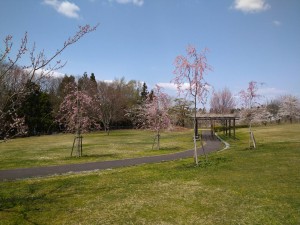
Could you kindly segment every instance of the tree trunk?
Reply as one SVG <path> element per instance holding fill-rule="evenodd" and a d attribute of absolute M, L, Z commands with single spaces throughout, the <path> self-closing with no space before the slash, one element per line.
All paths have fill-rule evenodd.
<path fill-rule="evenodd" d="M 81 116 L 79 108 L 80 108 L 80 104 L 78 96 L 78 84 L 77 87 L 77 94 L 76 98 L 77 104 L 77 128 L 76 135 L 73 142 L 73 145 L 71 153 L 71 158 L 73 153 L 74 147 L 75 145 L 77 148 L 77 156 L 80 157 L 82 156 L 82 143 L 81 126 Z"/>
<path fill-rule="evenodd" d="M 108 136 L 110 133 L 109 122 L 103 122 L 104 130 Z"/>
<path fill-rule="evenodd" d="M 155 144 L 157 139 L 157 143 L 156 148 L 158 150 L 160 150 L 160 133 L 158 130 L 157 133 L 154 138 L 152 148 L 153 151 L 154 147 Z"/>
<path fill-rule="evenodd" d="M 78 148 L 77 149 L 77 156 L 80 157 L 82 156 L 82 138 L 83 138 L 81 134 L 79 133 L 77 133 L 75 139 L 74 137 L 73 145 L 71 153 L 71 158 L 73 155 L 74 147 Z"/>
<path fill-rule="evenodd" d="M 158 150 L 160 150 L 160 134 L 158 132 L 157 136 L 158 140 Z"/>
<path fill-rule="evenodd" d="M 196 165 L 198 166 L 199 162 L 198 164 L 198 160 L 197 147 L 196 133 L 197 125 L 196 127 L 197 119 L 196 121 L 197 108 L 195 107 L 197 107 L 196 103 L 197 105 L 196 101 L 196 97 L 195 95 L 194 102 L 194 160 Z"/>
<path fill-rule="evenodd" d="M 249 129 L 249 149 L 253 148 L 256 149 L 256 143 L 253 131 L 252 130 L 251 122 L 250 120 Z"/>
<path fill-rule="evenodd" d="M 108 137 L 110 134 L 110 128 L 108 124 L 106 130 Z"/>

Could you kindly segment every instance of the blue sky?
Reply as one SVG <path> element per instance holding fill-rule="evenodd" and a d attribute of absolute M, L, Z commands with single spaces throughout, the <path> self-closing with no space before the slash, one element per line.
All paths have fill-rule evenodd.
<path fill-rule="evenodd" d="M 18 47 L 22 36 L 26 30 L 29 36 L 30 46 L 34 41 L 38 49 L 45 49 L 46 54 L 50 56 L 58 48 L 62 46 L 64 41 L 75 33 L 78 25 L 93 24 L 101 23 L 96 31 L 89 34 L 65 51 L 59 58 L 68 64 L 59 72 L 64 74 L 81 75 L 85 72 L 89 74 L 93 72 L 98 80 L 110 80 L 123 77 L 128 81 L 132 79 L 144 81 L 151 87 L 158 83 L 166 87 L 173 77 L 174 66 L 173 61 L 178 54 L 185 54 L 185 48 L 190 44 L 194 45 L 199 51 L 206 47 L 211 51 L 207 56 L 209 64 L 213 67 L 213 71 L 206 74 L 206 80 L 217 90 L 227 87 L 236 93 L 247 87 L 248 82 L 252 80 L 265 83 L 259 91 L 269 100 L 279 95 L 286 94 L 292 94 L 300 97 L 300 0 L 154 0 L 21 0 L 1 0 L 0 5 L 0 37 L 2 41 L 8 33 L 14 37 L 14 50 Z M 3 41 L 0 48 L 3 50 Z"/>

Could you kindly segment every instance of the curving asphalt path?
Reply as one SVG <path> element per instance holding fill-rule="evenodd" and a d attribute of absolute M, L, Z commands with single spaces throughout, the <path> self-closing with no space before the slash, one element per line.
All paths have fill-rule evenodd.
<path fill-rule="evenodd" d="M 62 174 L 72 172 L 77 172 L 97 170 L 103 170 L 113 168 L 123 167 L 149 163 L 156 163 L 164 161 L 170 161 L 178 159 L 185 158 L 193 157 L 194 150 L 189 150 L 181 152 L 165 155 L 161 155 L 136 158 L 119 160 L 98 162 L 94 162 L 78 164 L 73 164 L 52 166 L 42 167 L 26 168 L 22 168 L 7 170 L 0 170 L 0 181 L 11 180 L 23 179 L 27 178 L 47 176 L 58 174 Z M 207 144 L 204 147 L 206 153 L 208 153 L 220 150 L 222 147 L 222 143 L 216 138 L 211 138 L 208 131 L 203 134 L 203 138 Z M 203 155 L 202 149 L 198 150 L 199 155 Z"/>

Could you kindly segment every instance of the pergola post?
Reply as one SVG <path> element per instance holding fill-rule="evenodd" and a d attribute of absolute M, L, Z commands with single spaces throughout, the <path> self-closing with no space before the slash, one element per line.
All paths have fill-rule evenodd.
<path fill-rule="evenodd" d="M 211 127 L 211 136 L 213 139 L 214 133 L 214 128 L 213 119 L 210 119 L 210 124 L 211 122 L 210 126 L 211 125 L 210 129 Z"/>
<path fill-rule="evenodd" d="M 227 119 L 229 120 L 229 137 L 231 137 L 231 119 Z"/>
<path fill-rule="evenodd" d="M 202 123 L 206 125 L 206 127 L 209 127 L 209 122 L 210 124 L 211 133 L 212 137 L 214 135 L 214 131 L 216 120 L 220 122 L 222 124 L 223 128 L 223 135 L 229 136 L 229 137 L 233 136 L 235 139 L 236 133 L 236 120 L 240 118 L 233 116 L 235 115 L 224 115 L 220 114 L 218 115 L 204 114 L 202 115 L 196 116 L 195 121 L 195 129 L 194 133 L 196 137 L 199 137 L 198 128 L 198 120 L 200 124 L 201 122 L 199 121 L 205 121 Z"/>
<path fill-rule="evenodd" d="M 235 117 L 233 120 L 233 126 L 234 138 L 236 137 L 235 132 L 236 131 L 235 128 Z"/>

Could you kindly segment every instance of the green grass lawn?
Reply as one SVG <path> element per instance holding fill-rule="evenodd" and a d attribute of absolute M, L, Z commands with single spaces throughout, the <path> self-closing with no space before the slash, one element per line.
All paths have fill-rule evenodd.
<path fill-rule="evenodd" d="M 193 159 L 189 159 L 101 171 L 90 172 L 16 181 L 0 182 L 0 224 L 300 224 L 300 124 L 290 125 L 270 126 L 253 128 L 258 145 L 258 150 L 247 150 L 248 142 L 247 129 L 237 129 L 238 140 L 226 139 L 231 145 L 231 149 L 211 154 L 207 162 L 202 158 L 200 167 L 194 167 Z"/>
<path fill-rule="evenodd" d="M 154 133 L 150 131 L 140 130 L 122 130 L 112 131 L 109 136 L 103 132 L 85 134 L 83 140 L 83 157 L 70 157 L 71 150 L 73 145 L 74 135 L 68 134 L 61 134 L 36 137 L 22 138 L 13 139 L 5 143 L 0 143 L 0 170 L 6 169 L 55 165 L 111 160 L 130 158 L 171 153 L 191 149 L 193 148 L 192 131 L 187 129 L 182 131 L 164 132 L 161 135 L 161 150 L 152 150 L 152 146 Z"/>

